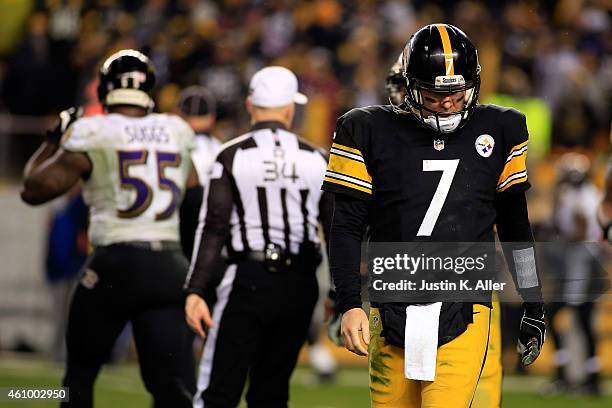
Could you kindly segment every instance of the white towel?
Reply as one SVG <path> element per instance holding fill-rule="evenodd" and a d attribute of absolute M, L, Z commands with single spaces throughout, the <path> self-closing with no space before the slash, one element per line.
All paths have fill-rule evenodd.
<path fill-rule="evenodd" d="M 404 374 L 407 379 L 430 381 L 434 381 L 436 364 L 438 337 L 439 318 L 442 302 L 431 303 L 433 304 L 421 305 L 411 305 L 406 308 L 406 321 L 404 350 Z"/>

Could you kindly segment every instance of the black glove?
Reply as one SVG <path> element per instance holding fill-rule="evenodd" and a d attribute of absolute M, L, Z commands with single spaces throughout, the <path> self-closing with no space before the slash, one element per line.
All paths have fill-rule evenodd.
<path fill-rule="evenodd" d="M 48 143 L 58 145 L 63 135 L 72 123 L 73 123 L 82 116 L 84 110 L 80 107 L 71 107 L 71 108 L 64 110 L 60 112 L 59 117 L 52 129 L 47 130 L 45 139 Z"/>
<path fill-rule="evenodd" d="M 524 313 L 521 320 L 518 344 L 518 351 L 522 354 L 521 359 L 521 363 L 525 366 L 532 364 L 536 360 L 539 355 L 545 340 L 545 320 L 544 316 L 543 303 L 533 303 L 525 302 L 523 305 L 524 309 Z"/>

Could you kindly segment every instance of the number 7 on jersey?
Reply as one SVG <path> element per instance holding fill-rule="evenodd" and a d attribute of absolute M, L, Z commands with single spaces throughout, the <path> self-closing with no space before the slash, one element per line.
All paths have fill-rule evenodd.
<path fill-rule="evenodd" d="M 446 199 L 459 163 L 459 159 L 454 159 L 450 160 L 423 160 L 423 171 L 442 171 L 442 175 L 436 190 L 431 201 L 424 218 L 417 233 L 417 236 L 431 236 L 434 227 L 436 223 Z"/>

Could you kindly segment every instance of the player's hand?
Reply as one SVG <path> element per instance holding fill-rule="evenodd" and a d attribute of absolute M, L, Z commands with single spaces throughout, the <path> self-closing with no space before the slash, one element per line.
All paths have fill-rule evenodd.
<path fill-rule="evenodd" d="M 521 321 L 518 345 L 518 350 L 521 354 L 521 363 L 525 366 L 532 364 L 536 360 L 539 355 L 545 340 L 545 320 L 543 307 L 543 303 L 529 303 L 527 302 L 523 304 L 524 308 L 524 313 Z"/>
<path fill-rule="evenodd" d="M 63 135 L 67 130 L 69 126 L 82 116 L 84 110 L 80 107 L 71 107 L 71 108 L 61 111 L 59 115 L 58 119 L 53 127 L 46 132 L 46 141 L 51 144 L 59 144 L 61 139 Z"/>
<path fill-rule="evenodd" d="M 349 310 L 342 315 L 341 326 L 342 337 L 346 348 L 350 351 L 358 355 L 365 356 L 369 355 L 367 351 L 370 339 L 369 326 L 369 320 L 364 310 L 360 308 L 354 308 Z"/>
<path fill-rule="evenodd" d="M 206 338 L 206 333 L 203 324 L 207 327 L 212 327 L 214 323 L 210 314 L 209 308 L 203 298 L 196 294 L 193 293 L 187 296 L 186 301 L 185 308 L 186 320 L 188 324 L 192 329 L 195 332 L 202 338 Z"/>

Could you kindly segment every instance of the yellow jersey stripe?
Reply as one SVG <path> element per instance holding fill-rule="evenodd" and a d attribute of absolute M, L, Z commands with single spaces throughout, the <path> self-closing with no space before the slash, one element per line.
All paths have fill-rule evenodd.
<path fill-rule="evenodd" d="M 527 146 L 528 142 L 529 141 L 526 141 L 522 143 L 517 145 L 512 148 L 511 147 L 510 153 L 511 153 L 518 150 L 523 148 L 523 147 Z"/>
<path fill-rule="evenodd" d="M 337 173 L 362 180 L 371 184 L 372 179 L 367 170 L 365 163 L 342 156 L 333 154 L 330 158 L 328 166 L 328 170 Z"/>
<path fill-rule="evenodd" d="M 353 184 L 356 184 L 370 189 L 372 188 L 372 184 L 363 180 L 348 176 L 328 170 L 327 170 L 325 174 L 326 177 L 328 177 L 336 179 L 344 180 Z"/>
<path fill-rule="evenodd" d="M 451 44 L 449 36 L 445 25 L 439 24 L 435 26 L 438 29 L 442 42 L 445 59 L 445 69 L 446 75 L 454 75 L 454 64 L 453 53 Z"/>
<path fill-rule="evenodd" d="M 506 158 L 506 163 L 513 159 L 515 157 L 517 157 L 527 153 L 527 146 L 524 146 L 523 148 L 516 150 L 510 153 L 507 159 Z"/>
<path fill-rule="evenodd" d="M 526 165 L 526 152 L 517 156 L 513 157 L 508 161 L 507 161 L 501 174 L 498 180 L 497 186 L 499 187 L 501 185 L 511 176 L 517 173 L 519 173 L 527 170 Z"/>
<path fill-rule="evenodd" d="M 528 178 L 527 175 L 523 175 L 525 176 L 513 180 L 501 188 L 497 190 L 498 193 L 502 192 L 506 190 L 512 186 L 516 184 L 518 184 L 527 181 Z"/>
<path fill-rule="evenodd" d="M 332 178 L 328 177 L 325 177 L 324 180 L 326 182 L 337 184 L 357 190 L 361 191 L 368 194 L 372 194 L 372 190 L 358 185 L 353 184 L 349 182 Z"/>
<path fill-rule="evenodd" d="M 359 155 L 352 153 L 332 147 L 331 149 L 330 147 L 330 156 L 335 155 L 346 157 L 350 159 L 358 161 L 363 163 L 364 161 L 363 157 Z"/>
<path fill-rule="evenodd" d="M 357 149 L 351 148 L 337 143 L 333 143 L 331 147 L 336 148 L 340 150 L 343 150 L 350 153 L 356 154 L 363 157 L 362 153 Z"/>

